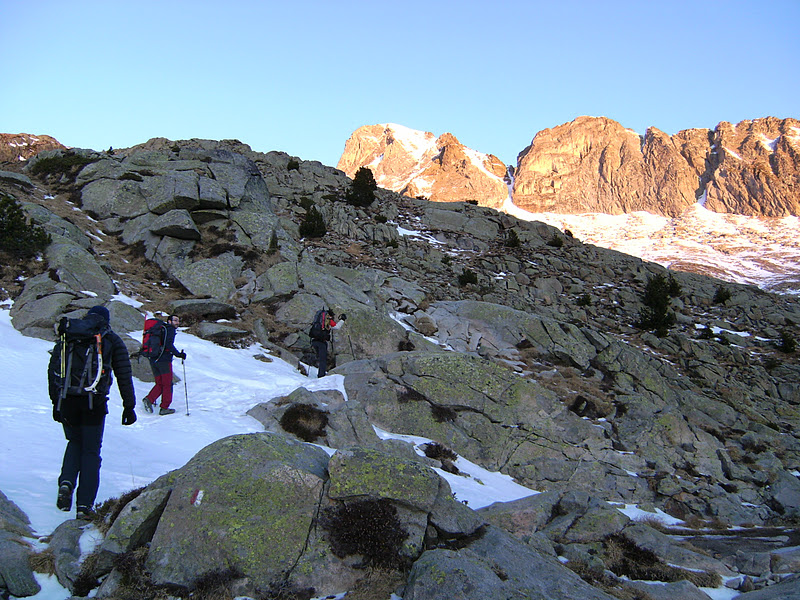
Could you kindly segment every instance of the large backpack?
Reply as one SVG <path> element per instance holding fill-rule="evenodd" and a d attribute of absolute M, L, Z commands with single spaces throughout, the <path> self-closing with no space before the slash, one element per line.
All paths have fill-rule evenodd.
<path fill-rule="evenodd" d="M 155 318 L 147 318 L 145 321 L 142 344 L 140 355 L 152 360 L 158 360 L 163 355 L 166 342 L 166 327 L 163 321 Z"/>
<path fill-rule="evenodd" d="M 82 319 L 62 317 L 57 330 L 59 338 L 53 350 L 56 359 L 54 365 L 55 372 L 51 374 L 59 391 L 58 408 L 66 395 L 88 396 L 90 410 L 92 407 L 92 399 L 95 394 L 105 395 L 110 385 L 110 372 L 109 365 L 104 365 L 103 348 L 103 337 L 109 330 L 106 322 L 100 315 L 88 314 Z"/>
<path fill-rule="evenodd" d="M 324 325 L 327 319 L 327 311 L 324 309 L 316 312 L 309 332 L 309 336 L 312 341 L 326 341 L 330 340 L 330 332 Z"/>

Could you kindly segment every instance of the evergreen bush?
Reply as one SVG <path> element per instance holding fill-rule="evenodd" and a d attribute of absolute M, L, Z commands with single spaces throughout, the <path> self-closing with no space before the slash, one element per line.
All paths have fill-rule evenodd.
<path fill-rule="evenodd" d="M 458 282 L 461 287 L 464 287 L 469 284 L 478 284 L 478 279 L 476 273 L 470 270 L 471 269 L 464 268 L 462 272 L 458 277 Z"/>
<path fill-rule="evenodd" d="M 792 335 L 787 331 L 782 331 L 780 335 L 780 340 L 777 346 L 780 351 L 784 353 L 789 354 L 793 353 L 797 349 L 797 345 L 796 341 Z"/>
<path fill-rule="evenodd" d="M 18 202 L 11 196 L 0 193 L 0 250 L 4 251 L 17 258 L 30 258 L 42 252 L 52 242 L 51 237 L 42 227 L 29 223 L 24 212 Z"/>
<path fill-rule="evenodd" d="M 290 158 L 287 164 L 287 171 L 295 170 L 298 171 L 300 166 L 299 161 L 293 158 Z"/>
<path fill-rule="evenodd" d="M 558 234 L 553 234 L 553 236 L 547 241 L 547 245 L 555 248 L 559 248 L 563 246 L 563 240 Z"/>
<path fill-rule="evenodd" d="M 731 292 L 725 287 L 720 285 L 716 289 L 713 301 L 714 304 L 725 304 L 731 297 Z"/>
<path fill-rule="evenodd" d="M 349 204 L 360 207 L 368 207 L 375 199 L 375 191 L 377 187 L 372 171 L 365 167 L 361 167 L 357 171 L 350 187 L 346 193 L 346 200 Z"/>
<path fill-rule="evenodd" d="M 514 229 L 509 229 L 506 233 L 504 242 L 504 246 L 508 248 L 518 248 L 520 245 L 520 241 L 518 235 Z"/>
<path fill-rule="evenodd" d="M 577 306 L 582 307 L 586 307 L 591 306 L 592 303 L 591 298 L 589 294 L 582 294 L 584 295 L 580 296 L 576 302 Z"/>
<path fill-rule="evenodd" d="M 675 313 L 670 310 L 672 295 L 680 293 L 680 287 L 672 277 L 668 278 L 662 274 L 658 274 L 649 278 L 641 299 L 644 305 L 639 314 L 639 319 L 636 324 L 638 328 L 655 332 L 657 336 L 662 337 L 666 336 L 670 327 L 676 323 Z"/>
<path fill-rule="evenodd" d="M 323 218 L 321 214 L 313 205 L 307 212 L 304 220 L 299 227 L 299 232 L 301 236 L 311 238 L 322 238 L 327 232 L 326 226 Z"/>
<path fill-rule="evenodd" d="M 278 237 L 276 231 L 273 229 L 271 233 L 270 241 L 268 249 L 267 254 L 271 255 L 276 253 L 278 251 L 279 247 Z"/>

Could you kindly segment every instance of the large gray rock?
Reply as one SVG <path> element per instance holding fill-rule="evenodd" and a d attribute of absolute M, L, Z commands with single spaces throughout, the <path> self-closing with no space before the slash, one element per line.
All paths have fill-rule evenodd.
<path fill-rule="evenodd" d="M 241 273 L 242 261 L 230 252 L 215 258 L 203 259 L 172 268 L 172 273 L 192 294 L 200 296 L 206 295 L 217 301 L 225 302 L 233 295 L 236 289 L 234 281 Z"/>
<path fill-rule="evenodd" d="M 271 434 L 253 434 L 225 438 L 200 451 L 184 468 L 155 482 L 152 487 L 169 487 L 172 491 L 151 543 L 146 566 L 156 584 L 173 584 L 190 587 L 202 576 L 217 571 L 234 568 L 252 578 L 254 584 L 264 588 L 295 564 L 302 553 L 322 494 L 328 456 L 320 449 L 307 444 L 294 443 L 282 437 Z"/>
<path fill-rule="evenodd" d="M 29 561 L 32 548 L 25 539 L 34 537 L 28 518 L 15 503 L 10 500 L 0 490 L 0 590 L 4 589 L 13 596 L 22 597 L 34 595 L 40 591 L 40 587 L 33 574 Z"/>
<path fill-rule="evenodd" d="M 199 240 L 201 235 L 190 214 L 186 209 L 173 209 L 161 215 L 150 224 L 150 229 L 152 233 L 162 236 L 167 236 L 189 240 Z"/>
<path fill-rule="evenodd" d="M 79 228 L 70 222 L 58 216 L 46 208 L 34 203 L 27 202 L 21 203 L 21 207 L 34 223 L 40 226 L 53 237 L 63 237 L 87 250 L 90 247 L 91 243 L 87 235 Z"/>
<path fill-rule="evenodd" d="M 148 204 L 139 182 L 127 180 L 99 179 L 90 182 L 83 187 L 81 193 L 81 201 L 83 210 L 100 218 L 118 217 L 133 218 L 149 212 Z"/>
<path fill-rule="evenodd" d="M 109 276 L 98 264 L 92 255 L 84 249 L 74 244 L 54 242 L 47 247 L 46 256 L 49 267 L 54 270 L 59 280 L 73 290 L 77 292 L 87 291 L 96 294 L 102 298 L 107 298 L 116 293 L 116 286 Z"/>
<path fill-rule="evenodd" d="M 484 600 L 488 598 L 516 598 L 533 600 L 611 600 L 612 597 L 589 585 L 555 559 L 539 553 L 529 546 L 496 528 L 488 525 L 483 536 L 465 548 L 456 551 L 444 549 L 426 551 L 413 565 L 403 597 L 407 600 L 449 600 L 456 598 L 467 600 Z"/>

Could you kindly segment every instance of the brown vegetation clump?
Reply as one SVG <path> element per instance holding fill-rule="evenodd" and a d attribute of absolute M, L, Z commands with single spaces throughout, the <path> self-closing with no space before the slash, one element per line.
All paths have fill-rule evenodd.
<path fill-rule="evenodd" d="M 404 540 L 408 537 L 408 533 L 403 529 L 397 516 L 397 510 L 388 499 L 368 499 L 325 509 L 319 522 L 327 532 L 330 545 L 334 554 L 341 558 L 352 555 L 361 555 L 363 566 L 383 567 L 387 569 L 404 570 L 406 561 L 400 554 Z"/>
<path fill-rule="evenodd" d="M 313 406 L 308 404 L 295 404 L 287 409 L 284 413 L 279 422 L 282 428 L 286 431 L 295 435 L 304 441 L 309 442 L 313 442 L 326 435 L 325 429 L 328 423 L 328 413 Z"/>

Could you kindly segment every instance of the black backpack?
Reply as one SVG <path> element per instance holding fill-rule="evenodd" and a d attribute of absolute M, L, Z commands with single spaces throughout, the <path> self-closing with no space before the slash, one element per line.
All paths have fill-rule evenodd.
<path fill-rule="evenodd" d="M 59 410 L 61 402 L 67 395 L 88 396 L 90 410 L 92 406 L 92 398 L 95 394 L 105 395 L 110 385 L 110 365 L 104 365 L 103 349 L 103 337 L 109 330 L 107 323 L 100 315 L 88 314 L 82 319 L 62 317 L 57 330 L 59 337 L 53 350 L 54 358 L 54 370 L 51 374 L 59 391 Z"/>
<path fill-rule="evenodd" d="M 316 312 L 309 332 L 309 336 L 312 341 L 326 341 L 330 340 L 330 331 L 324 327 L 327 319 L 327 311 L 324 309 Z"/>

